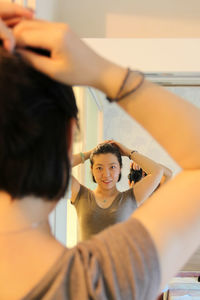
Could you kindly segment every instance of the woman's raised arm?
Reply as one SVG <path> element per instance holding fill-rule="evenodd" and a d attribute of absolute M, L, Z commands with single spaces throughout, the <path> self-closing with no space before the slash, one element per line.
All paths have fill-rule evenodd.
<path fill-rule="evenodd" d="M 74 167 L 80 164 L 85 162 L 86 160 L 90 158 L 90 155 L 92 150 L 89 150 L 91 151 L 76 153 L 78 154 L 73 154 L 72 159 L 72 167 Z"/>

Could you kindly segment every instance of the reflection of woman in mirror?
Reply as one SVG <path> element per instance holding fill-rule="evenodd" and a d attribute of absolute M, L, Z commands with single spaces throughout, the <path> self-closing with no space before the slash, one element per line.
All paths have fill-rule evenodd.
<path fill-rule="evenodd" d="M 101 231 L 107 227 L 116 223 L 124 221 L 132 214 L 134 210 L 144 202 L 153 192 L 157 188 L 161 181 L 162 177 L 165 177 L 166 169 L 171 176 L 171 171 L 162 165 L 157 163 L 136 151 L 132 150 L 117 142 L 113 141 L 108 141 L 98 145 L 97 147 L 87 152 L 77 154 L 73 156 L 73 167 L 90 158 L 92 176 L 93 180 L 97 185 L 93 191 L 78 182 L 79 181 L 72 176 L 72 192 L 71 203 L 75 205 L 79 221 L 80 229 L 80 234 L 81 240 L 89 239 L 93 235 Z M 121 192 L 118 190 L 116 184 L 121 180 L 122 156 L 125 156 L 134 161 L 134 163 L 142 167 L 147 176 L 144 177 L 128 190 Z"/>

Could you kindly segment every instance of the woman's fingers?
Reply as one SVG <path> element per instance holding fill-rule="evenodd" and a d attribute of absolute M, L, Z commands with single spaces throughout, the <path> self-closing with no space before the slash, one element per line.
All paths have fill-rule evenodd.
<path fill-rule="evenodd" d="M 8 51 L 12 51 L 14 49 L 15 45 L 15 40 L 13 35 L 11 31 L 8 27 L 9 26 L 14 26 L 15 23 L 19 21 L 19 18 L 29 18 L 29 19 L 33 17 L 33 13 L 30 9 L 24 8 L 21 6 L 16 4 L 3 2 L 5 3 L 0 3 L 0 38 L 2 41 L 3 45 Z M 4 22 L 5 19 L 5 24 Z"/>
<path fill-rule="evenodd" d="M 64 24 L 58 24 L 35 20 L 28 21 L 24 20 L 19 24 L 15 27 L 13 31 L 16 42 L 16 48 L 35 68 L 51 77 L 52 78 L 65 83 L 71 84 L 75 83 L 70 78 L 70 70 L 67 56 L 67 52 L 66 47 L 62 47 L 65 40 L 66 28 L 68 27 Z M 45 57 L 44 55 L 34 52 L 34 49 L 40 49 L 45 50 L 49 53 L 49 57 Z M 32 48 L 32 52 L 28 49 L 26 48 Z"/>
<path fill-rule="evenodd" d="M 14 34 L 16 41 L 17 48 L 24 48 L 28 47 L 44 49 L 48 50 L 51 54 L 51 59 L 53 63 L 54 69 L 52 73 L 54 79 L 70 85 L 86 85 L 95 86 L 99 84 L 99 73 L 103 72 L 107 63 L 82 41 L 72 32 L 67 24 L 57 23 L 53 23 L 35 20 L 24 20 L 14 27 Z M 49 67 L 47 63 L 46 68 L 37 68 L 41 71 L 49 75 Z M 33 56 L 29 56 L 30 61 L 32 61 Z M 35 66 L 35 61 L 33 63 Z"/>
<path fill-rule="evenodd" d="M 4 47 L 4 48 L 8 50 L 8 51 L 12 51 L 13 50 L 15 46 L 15 42 L 14 37 L 10 29 L 0 20 L 0 41 L 1 39 Z"/>
<path fill-rule="evenodd" d="M 67 48 L 66 44 L 67 36 L 67 30 L 68 26 L 64 24 L 57 23 L 52 23 L 44 21 L 34 20 L 23 20 L 12 30 L 16 40 L 16 46 L 20 48 L 24 48 L 28 47 L 48 50 L 51 54 L 51 58 L 54 60 L 58 59 L 58 60 L 62 57 L 63 63 L 67 53 Z"/>
<path fill-rule="evenodd" d="M 45 73 L 49 76 L 53 78 L 54 78 L 53 73 L 54 73 L 55 65 L 53 64 L 55 64 L 50 58 L 43 56 L 45 55 L 40 55 L 36 53 L 29 50 L 19 49 L 15 50 L 22 55 L 26 60 L 30 62 L 30 63 L 33 67 L 41 72 Z"/>
<path fill-rule="evenodd" d="M 137 170 L 141 169 L 140 168 L 140 166 L 134 162 L 132 164 L 132 169 Z"/>
<path fill-rule="evenodd" d="M 14 18 L 10 18 L 5 20 L 6 19 L 3 20 L 6 26 L 12 28 L 17 25 L 21 20 L 22 22 L 22 18 L 20 17 L 12 17 Z"/>
<path fill-rule="evenodd" d="M 34 12 L 33 10 L 28 8 L 23 8 L 25 7 L 16 4 L 10 3 L 9 3 L 3 2 L 5 3 L 0 3 L 0 18 L 4 19 L 5 18 L 19 17 L 32 18 L 34 14 Z"/>
<path fill-rule="evenodd" d="M 16 45 L 20 47 L 26 47 L 41 48 L 51 50 L 51 49 L 53 45 L 53 36 L 54 26 L 51 31 L 51 25 L 47 26 L 47 24 L 41 21 L 35 21 L 37 20 L 29 21 L 23 20 L 25 21 L 22 21 L 15 27 L 13 31 L 16 41 Z"/>

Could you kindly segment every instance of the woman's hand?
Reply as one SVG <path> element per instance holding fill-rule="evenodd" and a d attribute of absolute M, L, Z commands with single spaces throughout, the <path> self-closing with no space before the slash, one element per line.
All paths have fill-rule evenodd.
<path fill-rule="evenodd" d="M 136 163 L 132 161 L 130 165 L 130 169 L 136 170 L 140 170 L 140 166 Z"/>
<path fill-rule="evenodd" d="M 51 77 L 52 78 L 61 82 L 73 85 L 93 85 L 94 80 L 99 76 L 99 72 L 98 68 L 102 67 L 102 61 L 105 60 L 101 58 L 82 41 L 77 37 L 75 33 L 71 30 L 67 24 L 47 22 L 36 20 L 28 21 L 26 20 L 21 22 L 14 29 L 14 34 L 17 42 L 17 46 L 20 51 L 31 63 L 35 68 Z M 28 51 L 25 47 L 29 47 L 42 49 L 46 49 L 51 53 L 50 57 L 36 54 L 32 51 Z"/>
<path fill-rule="evenodd" d="M 23 21 L 14 28 L 14 33 L 17 43 L 17 47 L 20 51 L 33 66 L 53 79 L 71 85 L 85 85 L 94 87 L 102 91 L 109 96 L 111 97 L 115 97 L 127 70 L 110 62 L 97 54 L 71 30 L 67 24 L 47 22 L 45 21 L 34 20 L 32 21 Z M 50 52 L 50 57 L 39 55 L 31 51 L 27 51 L 26 47 L 45 49 Z M 117 77 L 113 80 L 114 75 Z"/>
<path fill-rule="evenodd" d="M 131 161 L 130 166 L 130 171 L 129 176 L 131 172 L 131 169 L 139 171 L 140 170 L 140 166 L 136 163 L 133 161 Z M 132 180 L 131 182 L 129 177 L 128 176 L 128 183 L 130 188 L 133 188 L 135 184 L 136 183 Z"/>
<path fill-rule="evenodd" d="M 16 4 L 10 3 L 3 2 L 5 3 L 0 3 L 0 39 L 2 40 L 4 48 L 5 48 L 9 51 L 13 50 L 15 46 L 15 40 L 11 30 L 10 31 L 9 27 L 12 27 L 18 23 L 19 23 L 22 18 L 26 18 L 29 19 L 33 17 L 33 11 L 32 11 Z"/>

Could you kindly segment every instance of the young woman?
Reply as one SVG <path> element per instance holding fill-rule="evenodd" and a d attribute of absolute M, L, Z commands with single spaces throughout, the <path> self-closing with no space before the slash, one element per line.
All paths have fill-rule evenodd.
<path fill-rule="evenodd" d="M 132 150 L 117 142 L 113 141 L 107 141 L 107 142 L 99 144 L 96 148 L 86 152 L 73 155 L 73 167 L 85 161 L 85 160 L 90 159 L 92 177 L 97 186 L 93 191 L 82 185 L 72 176 L 72 192 L 71 203 L 75 205 L 79 221 L 80 231 L 80 239 L 85 240 L 90 238 L 95 234 L 101 231 L 107 227 L 119 222 L 125 221 L 132 214 L 134 210 L 144 202 L 153 192 L 157 188 L 163 176 L 165 179 L 166 169 L 171 176 L 170 170 L 139 153 L 136 151 Z M 123 155 L 134 161 L 137 165 L 141 166 L 147 175 L 131 188 L 125 191 L 121 192 L 118 190 L 116 184 L 121 179 L 122 157 Z"/>
<path fill-rule="evenodd" d="M 75 84 L 89 85 L 103 91 L 109 99 L 120 100 L 119 105 L 146 128 L 170 154 L 181 167 L 182 171 L 156 192 L 135 211 L 127 221 L 111 226 L 91 239 L 81 243 L 72 249 L 67 249 L 50 234 L 48 223 L 48 214 L 53 209 L 66 188 L 72 154 L 72 141 L 76 114 L 70 114 L 75 104 L 72 95 L 64 102 L 52 88 L 50 96 L 46 84 L 38 83 L 32 91 L 24 95 L 23 85 L 27 83 L 30 73 L 26 71 L 21 81 L 22 65 L 15 65 L 15 71 L 10 73 L 12 77 L 16 74 L 14 81 L 2 76 L 1 89 L 7 88 L 7 93 L 0 92 L 0 117 L 1 125 L 0 136 L 1 142 L 0 153 L 1 171 L 0 212 L 0 299 L 12 300 L 21 299 L 71 299 L 114 299 L 155 300 L 161 287 L 165 286 L 169 280 L 186 262 L 200 244 L 200 110 L 177 96 L 143 79 L 142 74 L 134 71 L 129 72 L 124 68 L 106 60 L 94 52 L 70 30 L 68 25 L 40 21 L 24 20 L 28 10 L 19 9 L 15 4 L 0 3 L 0 36 L 6 49 L 10 51 L 16 50 L 18 54 L 12 54 L 19 59 L 19 52 L 33 66 L 53 79 L 70 85 Z M 11 30 L 6 27 L 8 20 L 16 17 L 16 11 L 18 17 L 24 19 Z M 32 51 L 28 47 L 46 49 L 51 55 L 47 57 Z M 5 62 L 14 58 L 7 55 L 1 60 L 6 75 L 8 71 Z M 12 118 L 6 123 L 5 107 L 10 111 Z M 45 97 L 34 97 L 37 91 L 47 93 Z M 20 109 L 16 103 L 16 96 L 19 101 L 23 99 L 23 104 Z M 15 131 L 22 133 L 12 138 Z M 40 108 L 41 100 L 44 104 L 42 112 Z M 12 101 L 13 107 L 7 99 L 8 95 Z M 13 145 L 21 146 L 14 151 Z M 19 189 L 21 194 L 12 193 Z M 21 165 L 26 166 L 21 173 Z M 24 182 L 29 183 L 24 190 Z M 10 166 L 5 164 L 4 157 Z M 7 178 L 12 180 L 12 186 Z M 54 171 L 46 172 L 49 168 Z M 47 158 L 52 155 L 53 160 Z M 62 139 L 57 138 L 62 134 Z M 57 156 L 57 164 L 54 160 Z"/>

